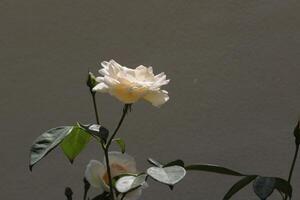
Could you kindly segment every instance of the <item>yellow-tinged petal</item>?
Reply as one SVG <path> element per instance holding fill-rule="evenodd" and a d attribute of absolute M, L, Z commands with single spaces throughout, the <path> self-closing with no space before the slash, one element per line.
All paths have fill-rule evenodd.
<path fill-rule="evenodd" d="M 165 103 L 169 100 L 168 92 L 164 90 L 160 90 L 162 91 L 155 91 L 149 92 L 145 97 L 144 95 L 144 99 L 148 101 L 153 105 L 157 107 L 158 107 Z"/>

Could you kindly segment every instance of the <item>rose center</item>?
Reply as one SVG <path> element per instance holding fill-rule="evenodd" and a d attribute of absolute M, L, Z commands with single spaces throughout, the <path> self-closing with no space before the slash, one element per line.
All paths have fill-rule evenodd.
<path fill-rule="evenodd" d="M 123 173 L 126 173 L 127 171 L 127 170 L 124 166 L 114 163 L 110 165 L 111 172 L 112 178 L 119 175 Z M 105 184 L 109 185 L 109 179 L 107 171 L 106 171 L 103 176 L 102 178 Z"/>

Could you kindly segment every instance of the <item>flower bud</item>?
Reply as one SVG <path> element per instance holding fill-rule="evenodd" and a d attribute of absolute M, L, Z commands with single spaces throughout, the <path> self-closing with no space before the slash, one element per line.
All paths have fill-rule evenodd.
<path fill-rule="evenodd" d="M 65 190 L 65 196 L 66 196 L 68 200 L 72 200 L 73 192 L 71 188 L 70 187 L 66 187 Z"/>
<path fill-rule="evenodd" d="M 300 122 L 299 120 L 294 130 L 295 141 L 296 145 L 300 145 Z"/>
<path fill-rule="evenodd" d="M 89 72 L 88 77 L 86 83 L 92 93 L 94 93 L 92 89 L 97 85 L 97 83 L 96 78 L 92 72 Z"/>

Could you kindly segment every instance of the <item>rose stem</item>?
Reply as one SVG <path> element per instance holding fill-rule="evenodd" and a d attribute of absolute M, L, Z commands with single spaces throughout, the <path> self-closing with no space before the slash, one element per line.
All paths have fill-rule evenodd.
<path fill-rule="evenodd" d="M 130 108 L 131 104 L 125 104 L 123 109 L 123 113 L 117 127 L 114 132 L 112 136 L 111 136 L 106 145 L 107 150 L 108 149 L 112 141 L 117 133 L 123 122 L 123 120 L 124 120 L 129 108 Z"/>
<path fill-rule="evenodd" d="M 109 181 L 110 191 L 111 199 L 114 200 L 114 195 L 112 179 L 111 172 L 110 168 L 109 159 L 108 153 L 109 147 L 113 139 L 117 133 L 122 124 L 127 113 L 128 109 L 130 105 L 129 104 L 125 104 L 124 106 L 122 115 L 117 127 L 114 132 L 105 146 L 102 145 L 103 149 L 104 148 L 106 164 L 107 170 Z"/>
<path fill-rule="evenodd" d="M 296 147 L 294 156 L 290 170 L 288 179 L 288 183 L 291 183 L 291 181 L 293 173 L 297 158 L 299 150 L 299 146 L 300 145 L 296 144 Z M 288 196 L 286 194 L 285 200 L 287 200 Z"/>
<path fill-rule="evenodd" d="M 111 172 L 109 164 L 108 149 L 109 148 L 106 148 L 103 142 L 104 141 L 101 141 L 101 145 L 104 152 L 104 156 L 105 156 L 107 170 L 109 181 L 110 192 L 111 200 L 115 200 L 114 199 L 113 184 L 112 183 Z M 96 99 L 95 92 L 91 92 L 93 101 L 93 103 L 95 114 L 97 124 L 101 125 L 100 124 L 98 112 L 96 101 Z"/>
<path fill-rule="evenodd" d="M 97 124 L 100 124 L 98 112 L 96 100 L 95 92 L 91 92 L 92 96 L 94 109 L 95 113 L 96 119 Z"/>

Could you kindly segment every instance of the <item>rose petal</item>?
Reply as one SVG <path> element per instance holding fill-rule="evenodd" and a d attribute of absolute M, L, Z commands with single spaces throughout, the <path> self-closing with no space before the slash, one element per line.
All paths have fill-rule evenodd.
<path fill-rule="evenodd" d="M 157 107 L 158 107 L 165 103 L 169 100 L 168 92 L 164 90 L 159 91 L 159 90 L 157 91 L 153 91 L 147 94 L 144 98 L 145 100 L 149 101 L 153 105 Z"/>
<path fill-rule="evenodd" d="M 96 85 L 93 89 L 93 91 L 106 92 L 108 91 L 108 86 L 104 83 L 100 83 Z"/>
<path fill-rule="evenodd" d="M 101 62 L 103 68 L 99 70 L 99 73 L 103 75 L 103 77 L 97 77 L 96 80 L 100 83 L 94 89 L 94 91 L 107 92 L 118 99 L 122 102 L 126 104 L 131 104 L 136 102 L 144 97 L 148 101 L 150 101 L 153 105 L 158 107 L 166 102 L 169 98 L 166 91 L 162 90 L 161 91 L 161 87 L 169 83 L 164 72 L 154 76 L 152 67 L 148 67 L 141 65 L 133 69 L 122 66 L 114 60 L 107 61 Z"/>
<path fill-rule="evenodd" d="M 85 173 L 85 177 L 90 184 L 94 187 L 98 188 L 98 192 L 100 188 L 100 193 L 102 193 L 104 191 L 102 179 L 103 174 L 106 172 L 106 167 L 100 162 L 96 160 L 91 160 L 87 166 L 86 169 Z"/>
<path fill-rule="evenodd" d="M 136 164 L 135 159 L 131 156 L 125 153 L 124 154 L 120 152 L 116 152 L 112 151 L 114 152 L 109 152 L 109 157 L 112 174 L 113 177 L 119 175 L 123 173 L 136 173 L 137 169 L 136 168 Z"/>

